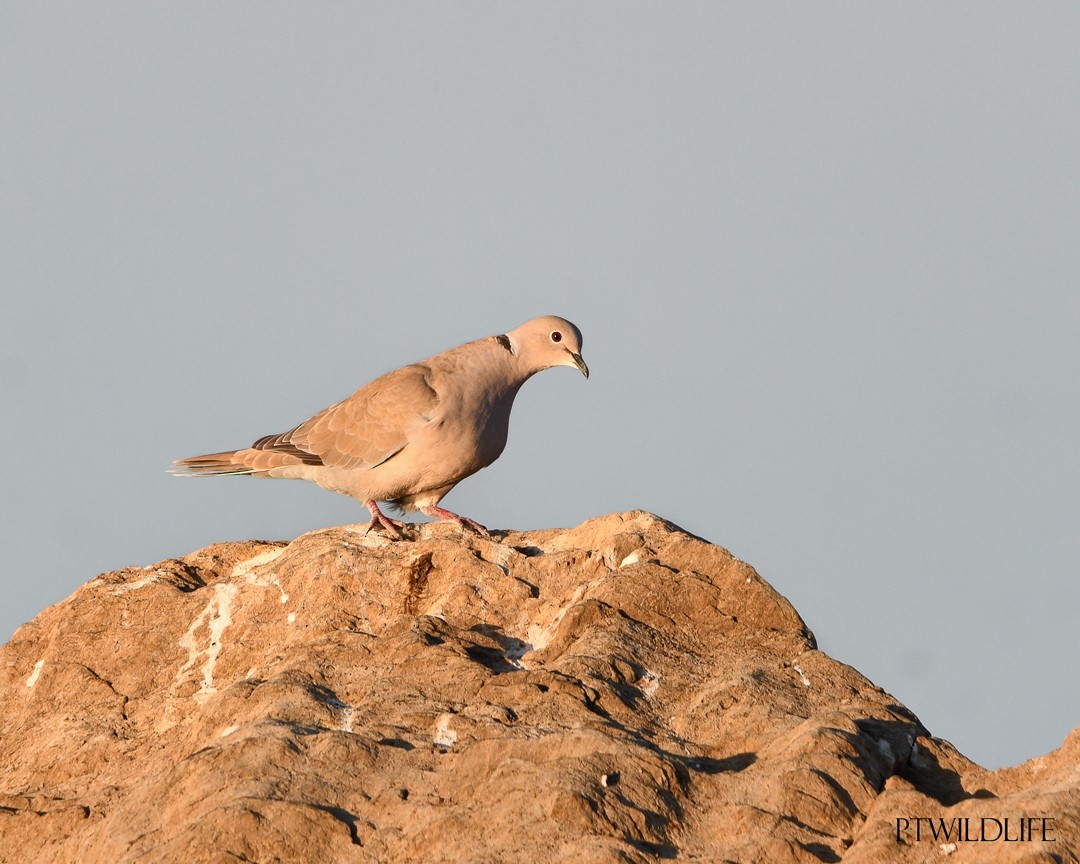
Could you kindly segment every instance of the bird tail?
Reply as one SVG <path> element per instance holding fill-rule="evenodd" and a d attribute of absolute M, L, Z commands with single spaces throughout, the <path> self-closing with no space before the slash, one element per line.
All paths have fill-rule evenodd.
<path fill-rule="evenodd" d="M 258 472 L 236 457 L 240 451 L 226 451 L 185 458 L 174 461 L 169 473 L 178 476 L 242 475 L 250 475 Z"/>

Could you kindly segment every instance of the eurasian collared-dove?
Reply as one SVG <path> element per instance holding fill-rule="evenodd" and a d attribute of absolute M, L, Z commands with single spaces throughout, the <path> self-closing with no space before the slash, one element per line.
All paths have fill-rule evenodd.
<path fill-rule="evenodd" d="M 239 474 L 307 479 L 327 489 L 361 500 L 371 513 L 370 527 L 381 526 L 400 539 L 399 523 L 380 512 L 377 501 L 387 501 L 404 512 L 416 511 L 486 532 L 480 524 L 438 506 L 440 500 L 460 481 L 494 462 L 504 450 L 513 400 L 523 383 L 535 373 L 559 365 L 577 367 L 588 379 L 589 371 L 581 355 L 582 335 L 574 324 L 557 316 L 544 316 L 529 321 L 506 334 L 473 341 L 380 376 L 344 400 L 325 409 L 286 433 L 262 437 L 249 448 L 186 458 L 174 462 L 173 473 L 186 476 Z"/>

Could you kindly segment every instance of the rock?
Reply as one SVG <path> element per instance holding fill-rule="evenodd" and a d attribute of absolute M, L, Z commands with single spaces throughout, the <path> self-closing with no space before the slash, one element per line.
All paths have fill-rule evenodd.
<path fill-rule="evenodd" d="M 571 530 L 508 532 L 492 541 L 440 525 L 411 528 L 412 542 L 392 543 L 351 526 L 309 533 L 289 543 L 219 543 L 178 560 L 103 574 L 20 629 L 0 656 L 0 862 L 25 862 L 640 862 L 669 858 L 707 862 L 1075 861 L 1080 835 L 1080 732 L 1074 732 L 1060 750 L 1011 769 L 988 773 L 930 734 L 912 713 L 853 669 L 822 654 L 798 613 L 746 563 L 648 513 L 633 512 L 597 518 Z M 1014 835 L 1023 817 L 1052 819 L 1049 838 L 977 843 L 974 829 L 1009 817 Z"/>

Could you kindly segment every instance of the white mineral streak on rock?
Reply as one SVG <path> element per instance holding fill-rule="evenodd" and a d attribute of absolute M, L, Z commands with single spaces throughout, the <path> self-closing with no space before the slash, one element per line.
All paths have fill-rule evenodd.
<path fill-rule="evenodd" d="M 457 740 L 457 732 L 449 728 L 453 714 L 440 714 L 437 720 L 433 741 L 434 745 L 450 749 Z"/>
<path fill-rule="evenodd" d="M 36 662 L 31 673 L 26 680 L 25 685 L 28 689 L 32 689 L 35 685 L 39 677 L 45 662 L 43 657 Z"/>

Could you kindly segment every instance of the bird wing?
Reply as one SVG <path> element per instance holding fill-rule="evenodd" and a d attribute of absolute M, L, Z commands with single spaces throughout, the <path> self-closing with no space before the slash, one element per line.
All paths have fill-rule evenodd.
<path fill-rule="evenodd" d="M 345 468 L 372 468 L 386 461 L 401 451 L 408 442 L 410 430 L 432 419 L 439 397 L 429 382 L 430 369 L 422 364 L 414 364 L 391 372 L 373 381 L 346 399 L 325 409 L 286 433 L 261 439 L 253 445 L 254 449 L 282 451 L 295 456 L 308 464 L 317 464 Z"/>

